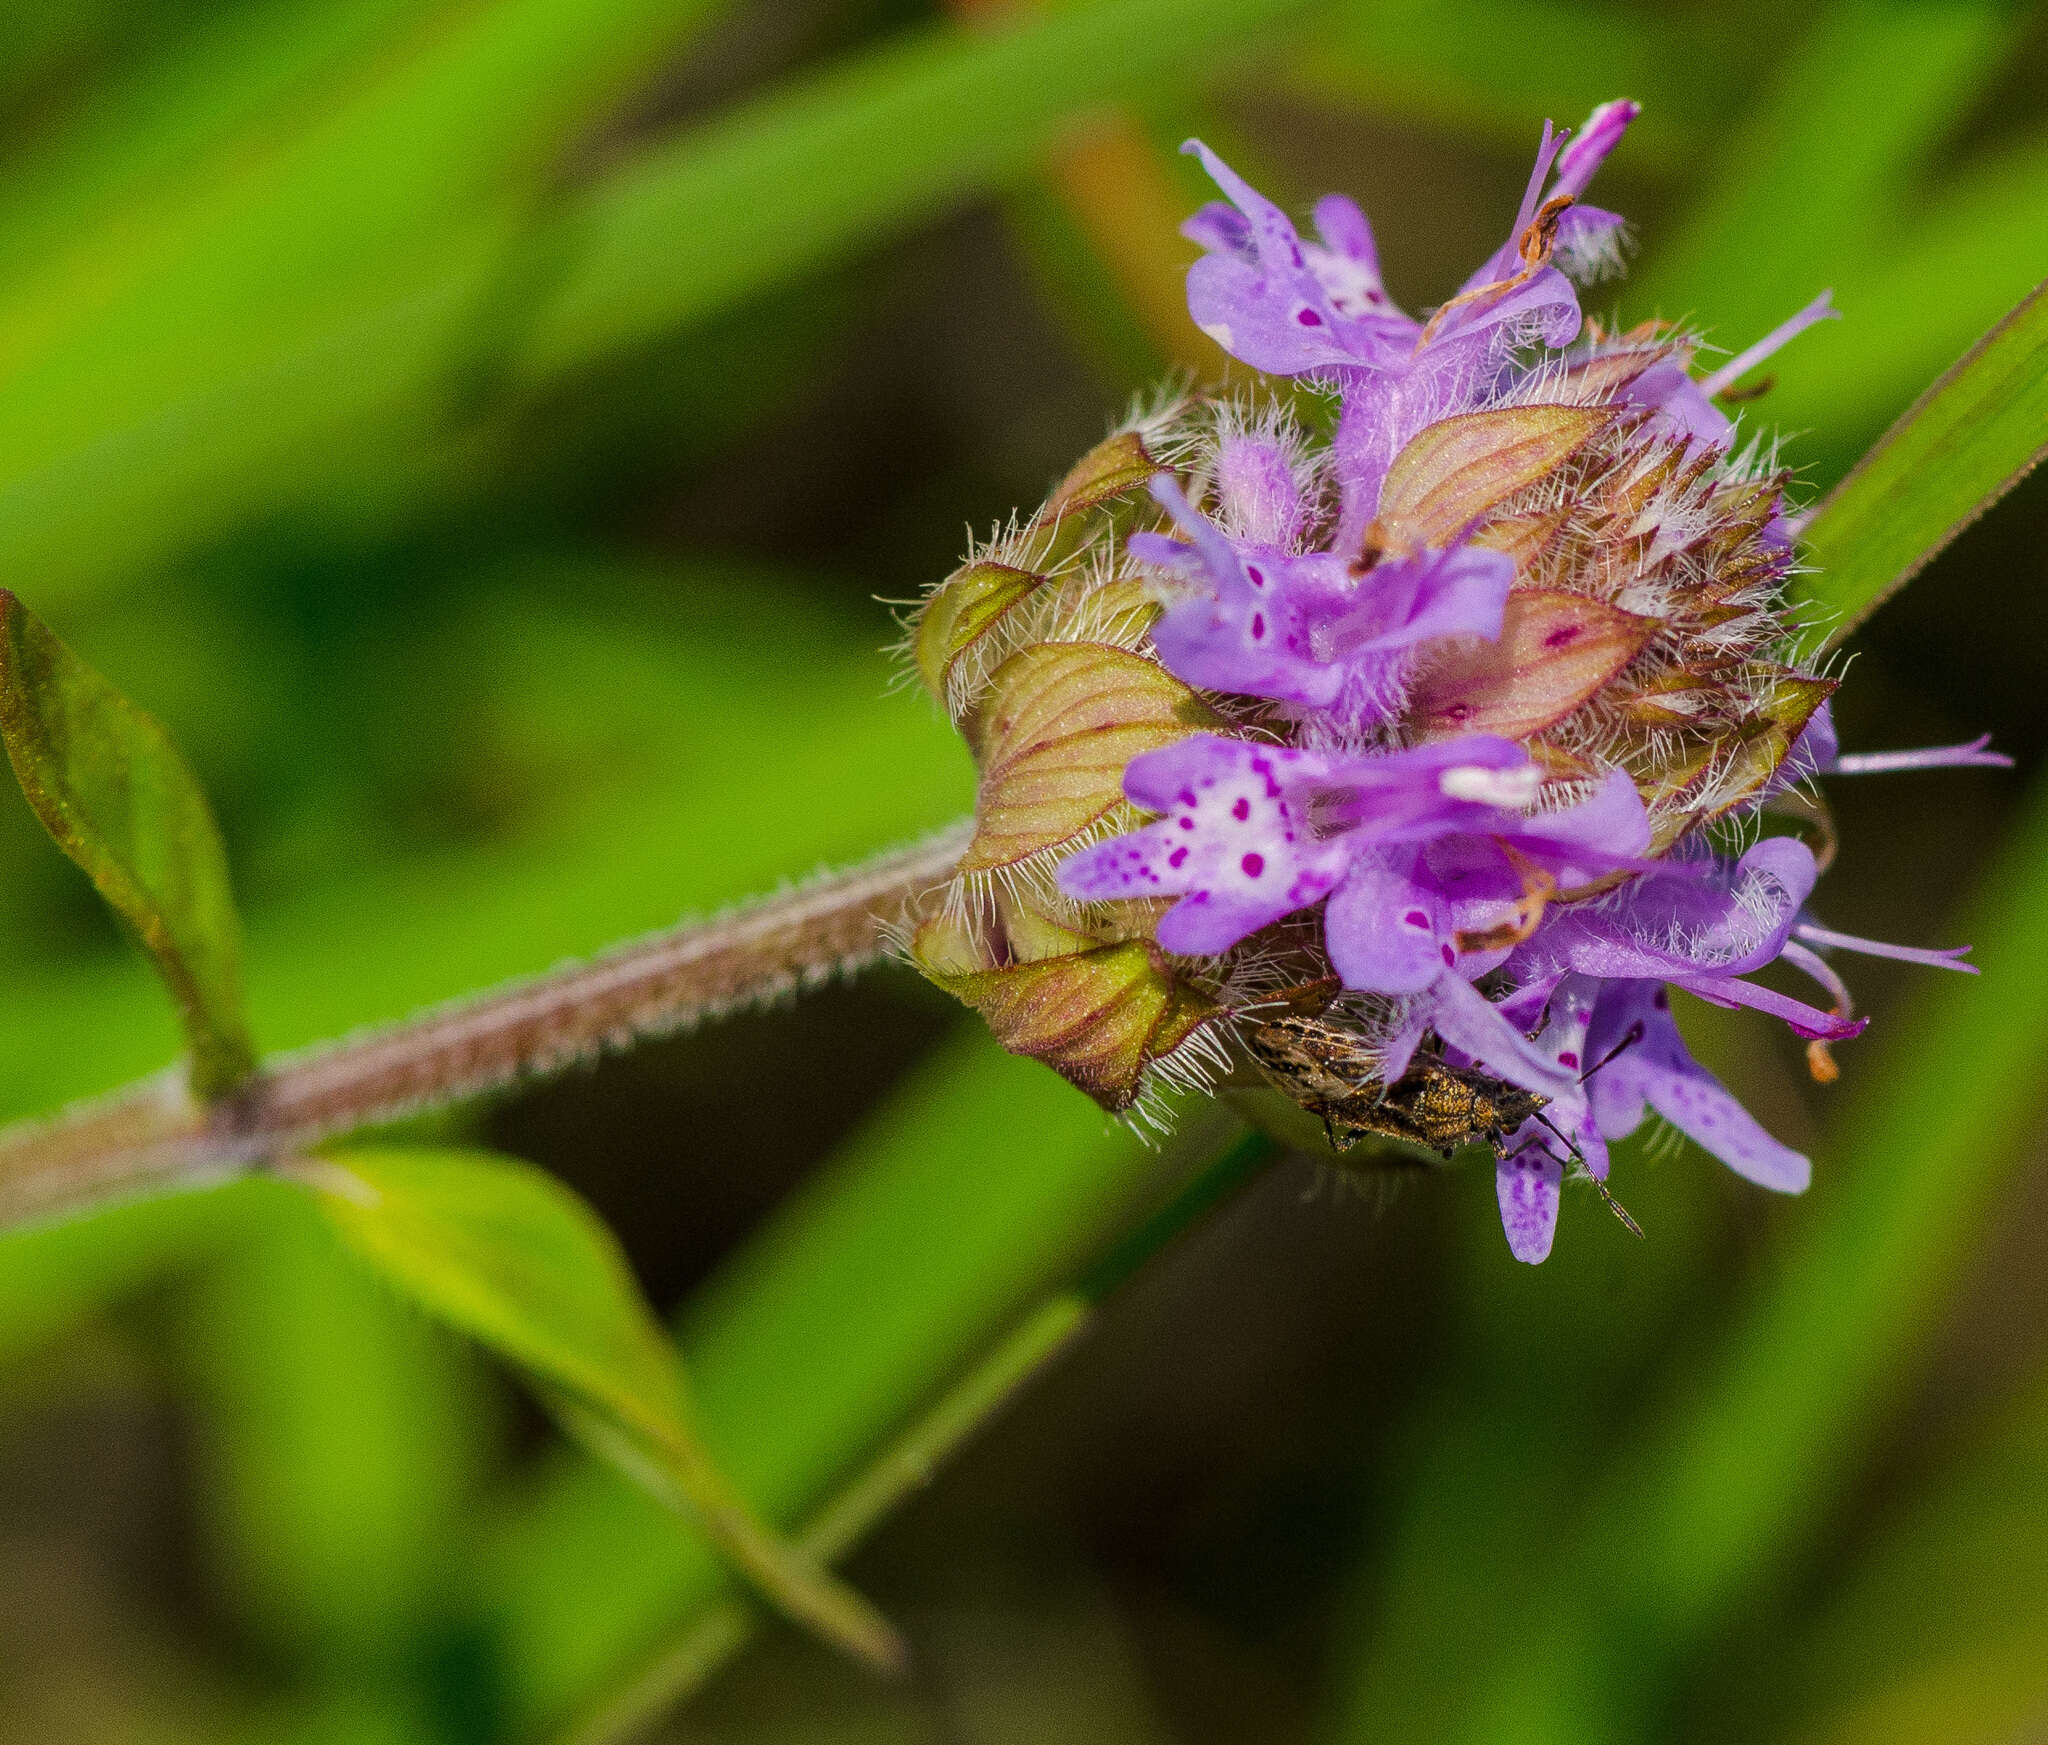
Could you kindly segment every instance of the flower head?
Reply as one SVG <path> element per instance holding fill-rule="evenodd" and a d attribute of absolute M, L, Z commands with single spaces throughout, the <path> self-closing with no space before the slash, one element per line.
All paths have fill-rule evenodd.
<path fill-rule="evenodd" d="M 1810 1172 L 1689 1056 L 1670 992 L 1774 1015 L 1810 1042 L 1816 1073 L 1832 1075 L 1828 1046 L 1864 1028 L 1825 952 L 1863 950 L 1958 969 L 1960 953 L 1880 945 L 1826 929 L 1809 909 L 1821 864 L 1806 840 L 1757 830 L 1794 793 L 1818 817 L 1815 777 L 1993 758 L 1981 746 L 1844 758 L 1826 705 L 1836 681 L 1806 658 L 1782 596 L 1795 554 L 1773 447 L 1743 438 L 1715 397 L 1831 308 L 1825 294 L 1715 372 L 1697 373 L 1697 337 L 1658 323 L 1613 331 L 1583 318 L 1576 285 L 1617 265 L 1624 225 L 1581 198 L 1637 111 L 1611 102 L 1574 135 L 1547 129 L 1509 236 L 1444 305 L 1419 318 L 1392 303 L 1365 215 L 1339 195 L 1318 203 L 1311 237 L 1200 142 L 1189 143 L 1223 194 L 1184 227 L 1205 252 L 1187 278 L 1192 319 L 1239 363 L 1328 397 L 1335 420 L 1305 429 L 1286 382 L 1233 401 L 1177 396 L 1141 413 L 1079 464 L 1036 517 L 1001 530 L 921 606 L 911 640 L 920 674 L 967 734 L 982 768 L 976 834 L 946 906 L 908 936 L 912 958 L 983 1011 L 1007 1045 L 1045 1057 L 1113 1108 L 1129 1107 L 1159 1077 L 1259 1079 L 1340 1130 L 1491 1143 L 1510 1248 L 1525 1261 L 1548 1254 L 1565 1179 L 1607 1180 L 1609 1146 L 1655 1112 L 1754 1182 L 1797 1192 Z M 1471 1119 L 1375 1117 L 1432 1086 Z M 1754 979 L 1782 961 L 1820 984 L 1821 1006 Z M 1280 1049 L 1272 1013 L 1295 1012 Z"/>

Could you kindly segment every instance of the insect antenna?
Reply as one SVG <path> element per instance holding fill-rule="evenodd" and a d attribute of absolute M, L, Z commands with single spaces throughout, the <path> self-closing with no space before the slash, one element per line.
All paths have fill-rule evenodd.
<path fill-rule="evenodd" d="M 1581 1149 L 1572 1138 L 1559 1128 L 1540 1110 L 1531 1117 L 1560 1141 L 1566 1148 L 1570 1161 L 1578 1164 L 1590 1172 L 1590 1168 Z M 1565 1160 L 1555 1160 L 1561 1163 Z"/>
<path fill-rule="evenodd" d="M 1591 1180 L 1608 1208 L 1625 1228 L 1639 1240 L 1645 1239 L 1645 1232 L 1629 1213 L 1613 1196 L 1603 1181 L 1589 1173 L 1587 1179 Z"/>
<path fill-rule="evenodd" d="M 1644 1233 L 1640 1226 L 1611 1193 L 1603 1180 L 1594 1174 L 1577 1144 L 1539 1111 L 1532 1117 L 1565 1144 L 1573 1161 L 1579 1164 L 1610 1210 L 1627 1230 L 1639 1239 L 1644 1239 Z M 1638 1023 L 1609 1054 L 1585 1076 L 1613 1059 L 1614 1055 L 1641 1038 L 1642 1026 Z"/>
<path fill-rule="evenodd" d="M 1578 1082 L 1582 1084 L 1610 1064 L 1625 1051 L 1643 1040 L 1646 1032 L 1644 1022 L 1639 1019 L 1633 1023 L 1618 1042 L 1596 1063 L 1581 1074 Z"/>

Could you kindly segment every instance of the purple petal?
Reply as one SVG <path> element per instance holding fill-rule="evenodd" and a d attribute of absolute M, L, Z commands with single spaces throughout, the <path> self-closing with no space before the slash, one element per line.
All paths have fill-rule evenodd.
<path fill-rule="evenodd" d="M 1550 195 L 1580 196 L 1641 111 L 1639 102 L 1624 99 L 1608 101 L 1597 106 L 1560 152 L 1555 164 L 1556 178 Z"/>
<path fill-rule="evenodd" d="M 1331 897 L 1325 912 L 1325 940 L 1331 963 L 1347 987 L 1389 994 L 1415 993 L 1429 987 L 1456 959 L 1450 915 L 1439 894 L 1419 878 L 1419 853 L 1413 849 L 1361 854 Z"/>
<path fill-rule="evenodd" d="M 1210 252 L 1229 253 L 1250 253 L 1252 247 L 1250 226 L 1242 214 L 1227 202 L 1211 201 L 1203 205 L 1180 226 L 1180 234 Z"/>
<path fill-rule="evenodd" d="M 1811 1182 L 1811 1160 L 1772 1138 L 1722 1085 L 1687 1055 L 1682 1067 L 1653 1069 L 1646 1077 L 1647 1100 L 1658 1113 L 1741 1176 L 1765 1188 L 1787 1193 L 1804 1192 Z"/>
<path fill-rule="evenodd" d="M 1621 215 L 1598 207 L 1582 205 L 1569 208 L 1558 220 L 1553 245 L 1553 260 L 1569 278 L 1584 285 L 1619 273 L 1624 266 L 1627 225 Z"/>
<path fill-rule="evenodd" d="M 1733 422 L 1713 403 L 1680 362 L 1670 360 L 1643 371 L 1616 396 L 1616 404 L 1648 408 L 1657 414 L 1650 427 L 1650 434 L 1665 435 L 1715 448 L 1726 448 L 1733 439 Z"/>
<path fill-rule="evenodd" d="M 1647 1076 L 1661 1047 L 1664 1059 L 1685 1053 L 1669 1011 L 1669 997 L 1661 985 L 1643 981 L 1611 981 L 1593 984 L 1597 990 L 1586 1039 L 1581 1086 L 1593 1125 L 1607 1139 L 1620 1139 L 1636 1131 L 1645 1115 Z"/>
<path fill-rule="evenodd" d="M 1376 245 L 1368 219 L 1355 201 L 1341 194 L 1329 194 L 1318 201 L 1314 213 L 1318 233 L 1327 252 L 1355 262 L 1369 269 L 1377 282 L 1379 269 Z"/>
<path fill-rule="evenodd" d="M 1190 313 L 1198 326 L 1234 357 L 1268 373 L 1285 374 L 1392 363 L 1411 346 L 1414 324 L 1397 315 L 1361 317 L 1341 311 L 1316 271 L 1292 222 L 1202 143 L 1192 139 L 1182 148 L 1197 157 L 1243 216 L 1246 228 L 1241 238 L 1215 219 L 1201 225 L 1198 240 L 1225 243 L 1189 268 L 1187 288 Z"/>
<path fill-rule="evenodd" d="M 1540 344 L 1553 349 L 1566 347 L 1577 337 L 1582 319 L 1576 289 L 1562 271 L 1545 265 L 1512 289 L 1493 296 L 1481 296 L 1450 311 L 1431 338 L 1428 350 L 1439 354 L 1438 367 L 1456 358 L 1477 372 L 1517 345 Z"/>
<path fill-rule="evenodd" d="M 1319 201 L 1314 209 L 1320 244 L 1303 244 L 1306 259 L 1338 313 L 1355 318 L 1400 315 L 1385 291 L 1372 230 L 1362 210 L 1350 198 L 1332 193 Z"/>
<path fill-rule="evenodd" d="M 1536 775 L 1525 748 L 1495 735 L 1470 735 L 1398 751 L 1329 758 L 1324 776 L 1330 790 L 1317 816 L 1320 826 L 1354 829 L 1376 842 L 1423 842 L 1451 832 L 1496 833 L 1518 827 L 1524 820 L 1503 805 L 1536 787 Z"/>
<path fill-rule="evenodd" d="M 1569 1091 L 1577 1079 L 1515 1029 L 1501 1015 L 1498 1009 L 1459 975 L 1448 972 L 1438 978 L 1431 991 L 1432 1024 L 1442 1039 L 1496 1076 L 1545 1097 Z"/>
<path fill-rule="evenodd" d="M 1538 861 L 1566 887 L 1587 883 L 1622 863 L 1632 862 L 1647 854 L 1650 846 L 1650 824 L 1638 789 L 1624 770 L 1611 770 L 1591 796 L 1574 806 L 1532 817 L 1512 838 L 1520 851 Z"/>
<path fill-rule="evenodd" d="M 1539 933 L 1517 955 L 1514 968 L 1524 977 L 1561 968 L 1606 978 L 1688 979 L 1702 975 L 1739 976 L 1763 967 L 1777 957 L 1817 876 L 1811 851 L 1796 838 L 1778 837 L 1755 844 L 1734 868 L 1710 867 L 1711 877 L 1638 879 L 1607 903 L 1582 905 L 1550 915 Z"/>
<path fill-rule="evenodd" d="M 1132 760 L 1125 774 L 1125 792 L 1135 803 L 1168 814 L 1156 823 L 1085 848 L 1061 863 L 1060 888 L 1080 900 L 1101 900 L 1178 895 L 1183 899 L 1161 919 L 1156 935 L 1163 948 L 1182 955 L 1217 955 L 1257 929 L 1323 897 L 1342 875 L 1347 851 L 1341 842 L 1318 842 L 1303 826 L 1285 778 L 1317 773 L 1322 762 L 1307 753 L 1211 735 L 1198 735 Z"/>
<path fill-rule="evenodd" d="M 1526 1143 L 1502 1154 L 1496 1165 L 1497 1193 L 1505 1236 L 1515 1260 L 1539 1265 L 1552 1251 L 1559 1206 L 1563 1169 L 1558 1160 L 1535 1144 Z"/>
<path fill-rule="evenodd" d="M 1410 557 L 1385 560 L 1368 573 L 1359 586 L 1356 603 L 1328 628 L 1328 646 L 1338 659 L 1361 652 L 1411 647 L 1424 640 L 1463 633 L 1497 641 L 1515 572 L 1513 560 L 1503 552 L 1467 545 L 1444 551 L 1425 550 Z"/>
<path fill-rule="evenodd" d="M 1182 569 L 1191 554 L 1209 592 L 1175 603 L 1152 627 L 1153 648 L 1170 671 L 1193 686 L 1326 707 L 1335 702 L 1346 682 L 1344 670 L 1316 657 L 1313 627 L 1342 609 L 1342 598 L 1331 599 L 1323 578 L 1334 559 L 1291 559 L 1274 553 L 1248 559 L 1216 525 L 1192 507 L 1176 482 L 1164 476 L 1152 480 L 1152 493 L 1188 537 L 1192 550 L 1155 535 L 1132 534 L 1125 544 L 1133 557 Z"/>
<path fill-rule="evenodd" d="M 1824 700 L 1810 718 L 1765 789 L 1767 795 L 1778 793 L 1806 779 L 1833 771 L 1838 766 L 1839 738 L 1832 719 L 1831 702 Z"/>
<path fill-rule="evenodd" d="M 1589 1099 L 1600 1130 L 1609 1140 L 1624 1137 L 1640 1123 L 1645 1103 L 1739 1174 L 1764 1187 L 1783 1192 L 1802 1192 L 1810 1183 L 1811 1161 L 1772 1138 L 1732 1096 L 1689 1056 L 1662 989 L 1639 984 L 1632 988 L 1612 985 L 1602 991 L 1588 1043 L 1597 1061 L 1624 1039 L 1633 1024 L 1642 1023 L 1642 1037 L 1594 1074 L 1588 1086 Z"/>

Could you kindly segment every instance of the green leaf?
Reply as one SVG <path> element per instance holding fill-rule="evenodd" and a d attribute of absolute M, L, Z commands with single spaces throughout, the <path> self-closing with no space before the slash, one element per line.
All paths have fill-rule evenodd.
<path fill-rule="evenodd" d="M 770 92 L 582 183 L 550 176 L 568 140 L 592 128 L 705 9 L 703 0 L 495 0 L 415 28 L 211 150 L 191 175 L 117 206 L 0 287 L 0 563 L 36 573 L 42 600 L 131 578 L 250 515 L 347 496 L 365 480 L 400 482 L 383 514 L 406 514 L 453 487 L 488 434 L 470 417 L 503 385 L 508 401 L 880 240 L 1024 171 L 1077 112 L 1159 80 L 1300 4 L 1298 0 L 1096 0 L 1002 32 L 922 29 Z"/>
<path fill-rule="evenodd" d="M 670 1503 L 689 1508 L 727 1559 L 788 1615 L 870 1663 L 893 1671 L 904 1652 L 894 1632 L 865 1601 L 771 1534 L 716 1468 L 690 1423 L 680 1360 L 641 1295 L 614 1237 L 583 1201 L 558 1181 L 530 1165 L 491 1154 L 434 1149 L 361 1149 L 299 1166 L 297 1171 L 348 1246 L 400 1291 L 523 1370 L 570 1432 Z"/>
<path fill-rule="evenodd" d="M 1086 1098 L 1038 1063 L 1005 1054 L 973 1021 L 887 1101 L 826 1170 L 804 1186 L 694 1300 L 682 1335 L 708 1436 L 748 1495 L 774 1521 L 794 1525 L 1010 1321 L 1126 1216 L 1133 1196 L 1158 1170 L 1157 1160 Z M 547 1733 L 718 1594 L 718 1568 L 702 1543 L 679 1544 L 650 1532 L 650 1506 L 611 1475 L 582 1464 L 552 1470 L 487 1546 L 476 1579 L 507 1675 L 508 1728 L 515 1738 Z"/>
<path fill-rule="evenodd" d="M 191 1055 L 191 1086 L 202 1098 L 223 1096 L 252 1072 L 255 1059 L 243 1009 L 239 925 L 229 885 L 225 851 L 202 788 L 164 729 L 61 643 L 11 592 L 0 588 L 0 737 L 33 810 L 60 847 L 80 866 L 148 952 L 177 1004 Z"/>
<path fill-rule="evenodd" d="M 342 1679 L 396 1681 L 406 1676 L 421 1633 L 434 1628 L 449 1551 L 458 1544 L 505 1427 L 481 1353 L 386 1289 L 343 1249 L 309 1197 L 286 1183 L 262 1178 L 241 1184 L 253 1204 L 220 1254 L 177 1294 L 177 1375 L 191 1421 L 187 1438 L 195 1548 L 244 1637 Z"/>
<path fill-rule="evenodd" d="M 537 383 L 719 308 L 850 248 L 863 248 L 996 182 L 1022 174 L 1076 112 L 1159 80 L 1302 7 L 1299 0 L 1090 0 L 996 32 L 946 28 L 917 32 L 749 102 L 629 164 L 596 186 L 539 248 L 568 262 L 507 361 L 513 377 Z"/>
<path fill-rule="evenodd" d="M 1926 391 L 1814 513 L 1803 540 L 1817 573 L 1805 581 L 1799 598 L 1824 610 L 1831 641 L 1841 638 L 1932 559 L 2048 453 L 2048 282 L 2038 287 Z"/>

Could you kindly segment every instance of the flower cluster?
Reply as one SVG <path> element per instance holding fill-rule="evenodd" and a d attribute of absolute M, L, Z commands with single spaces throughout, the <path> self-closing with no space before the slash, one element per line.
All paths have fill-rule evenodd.
<path fill-rule="evenodd" d="M 1828 1044 L 1863 1028 L 1823 951 L 1865 951 L 1961 970 L 1960 953 L 1878 945 L 1822 928 L 1807 907 L 1822 862 L 1801 834 L 1761 835 L 1768 814 L 1825 828 L 1817 777 L 1995 760 L 1981 745 L 1860 758 L 1839 755 L 1827 705 L 1836 681 L 1813 664 L 1783 602 L 1795 544 L 1774 449 L 1739 436 L 1716 396 L 1829 309 L 1826 294 L 1717 371 L 1695 374 L 1698 337 L 1658 322 L 1612 332 L 1582 315 L 1576 283 L 1615 265 L 1623 225 L 1580 198 L 1636 111 L 1611 102 L 1569 138 L 1547 129 L 1510 239 L 1425 321 L 1391 302 L 1365 215 L 1340 195 L 1317 204 L 1313 241 L 1203 145 L 1190 144 L 1224 195 L 1184 227 L 1205 252 L 1187 279 L 1193 320 L 1261 384 L 1235 399 L 1176 398 L 1139 416 L 1081 463 L 1034 518 L 1003 529 L 920 608 L 910 644 L 921 676 L 966 731 L 982 771 L 975 838 L 947 904 L 908 939 L 918 966 L 979 1008 L 1007 1046 L 1044 1057 L 1113 1108 L 1131 1105 L 1158 1076 L 1255 1073 L 1339 1134 L 1410 1132 L 1383 1112 L 1434 1083 L 1461 1107 L 1534 1112 L 1457 1135 L 1492 1142 L 1509 1245 L 1525 1261 L 1548 1255 L 1567 1172 L 1606 1181 L 1609 1147 L 1653 1110 L 1753 1182 L 1797 1192 L 1810 1171 L 1689 1056 L 1668 993 L 1770 1012 L 1808 1040 L 1816 1075 L 1833 1076 Z M 1827 1004 L 1813 1005 L 1750 978 L 1780 961 L 1818 982 Z"/>

